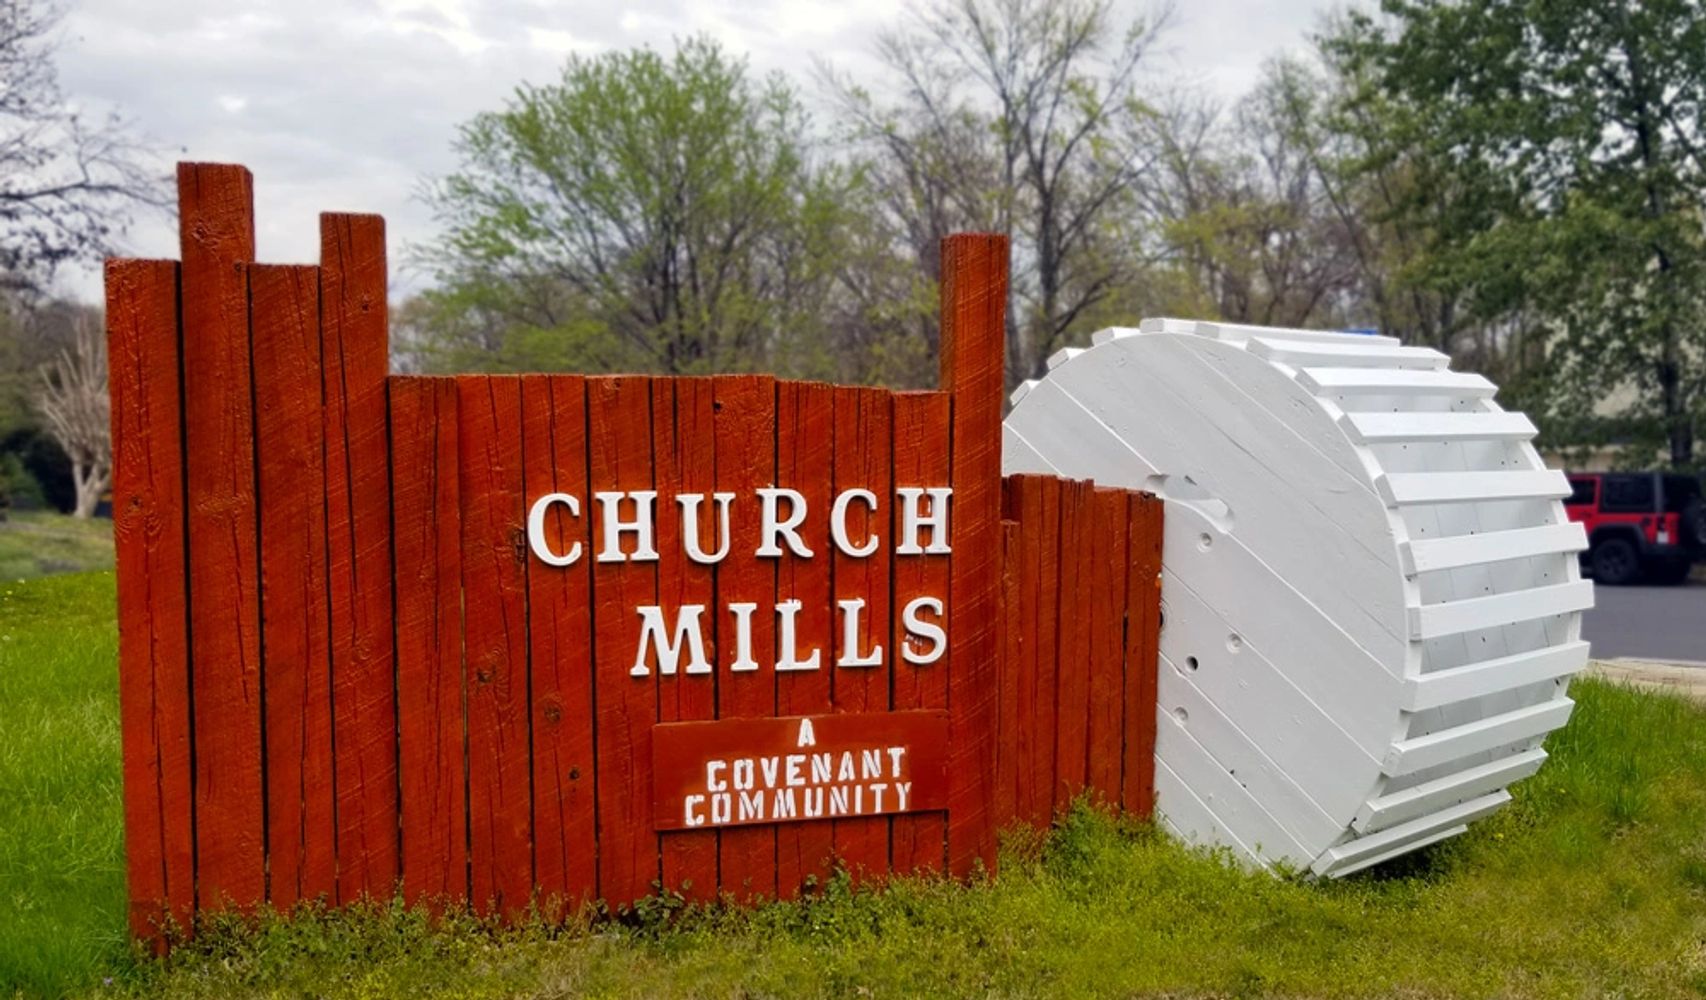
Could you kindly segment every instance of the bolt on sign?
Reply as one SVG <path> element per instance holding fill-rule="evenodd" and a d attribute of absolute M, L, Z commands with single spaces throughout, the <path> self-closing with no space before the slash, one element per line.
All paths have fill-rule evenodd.
<path fill-rule="evenodd" d="M 617 909 L 663 890 L 702 900 L 794 897 L 841 865 L 858 876 L 993 869 L 997 828 L 1015 820 L 1042 825 L 1080 793 L 1142 814 L 1151 802 L 1160 506 L 1152 496 L 1048 478 L 999 476 L 1007 247 L 1001 236 L 965 233 L 943 242 L 941 390 L 902 392 L 745 376 L 533 375 L 398 376 L 388 373 L 384 222 L 375 216 L 323 214 L 319 265 L 255 264 L 251 177 L 241 166 L 180 164 L 181 261 L 114 260 L 107 263 L 128 865 L 133 930 L 146 937 L 207 911 L 390 896 L 514 917 L 535 905 L 558 915 L 600 900 Z"/>

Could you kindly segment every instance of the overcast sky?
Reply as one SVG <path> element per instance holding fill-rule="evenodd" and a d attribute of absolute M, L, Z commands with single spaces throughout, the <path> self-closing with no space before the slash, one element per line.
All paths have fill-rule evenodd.
<path fill-rule="evenodd" d="M 415 196 L 422 177 L 446 173 L 456 165 L 450 147 L 457 125 L 483 110 L 498 108 L 519 81 L 551 81 L 566 55 L 645 45 L 668 51 L 676 38 L 704 31 L 749 58 L 754 69 L 788 71 L 809 87 L 814 55 L 856 72 L 874 71 L 868 52 L 874 33 L 905 15 L 906 0 L 837 3 L 818 0 L 637 0 L 629 3 L 556 0 L 69 0 L 59 71 L 66 94 L 90 108 L 117 107 L 175 159 L 243 163 L 255 174 L 258 257 L 269 262 L 313 262 L 317 252 L 317 214 L 323 210 L 372 211 L 387 217 L 395 287 L 418 287 L 423 278 L 395 273 L 404 245 L 431 237 L 433 221 Z M 1247 89 L 1265 58 L 1301 46 L 1323 7 L 1319 0 L 1182 0 L 1158 66 L 1229 101 Z M 128 241 L 137 255 L 177 257 L 175 226 L 163 217 L 140 218 Z M 65 275 L 65 290 L 82 298 L 99 298 L 99 275 L 90 271 Z M 1121 0 L 1129 15 L 1140 9 L 1132 0 Z"/>

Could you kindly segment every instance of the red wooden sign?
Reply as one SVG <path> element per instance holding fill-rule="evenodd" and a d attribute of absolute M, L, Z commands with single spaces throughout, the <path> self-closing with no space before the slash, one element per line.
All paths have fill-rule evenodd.
<path fill-rule="evenodd" d="M 993 869 L 997 829 L 1013 821 L 1044 824 L 1080 793 L 1144 814 L 1151 801 L 1160 519 L 1154 497 L 999 471 L 1008 245 L 1000 235 L 958 234 L 943 242 L 941 389 L 906 393 L 735 374 L 695 378 L 630 375 L 389 375 L 384 224 L 377 216 L 323 215 L 320 264 L 276 267 L 253 262 L 252 180 L 240 166 L 180 164 L 183 262 L 110 261 L 108 283 L 127 841 L 133 930 L 147 936 L 211 910 L 389 896 L 504 915 L 562 914 L 601 900 L 617 910 L 661 889 L 701 900 L 793 897 L 842 866 L 856 876 Z"/>
<path fill-rule="evenodd" d="M 652 730 L 654 821 L 658 830 L 697 829 L 827 819 L 851 819 L 943 810 L 947 805 L 948 714 L 944 711 L 905 711 L 660 724 Z"/>

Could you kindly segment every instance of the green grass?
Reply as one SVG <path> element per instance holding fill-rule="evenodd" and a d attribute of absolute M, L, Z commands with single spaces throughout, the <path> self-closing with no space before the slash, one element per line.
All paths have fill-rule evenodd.
<path fill-rule="evenodd" d="M 1269 878 L 1175 846 L 1149 828 L 1080 809 L 1047 840 L 1008 846 L 998 882 L 972 887 L 908 881 L 883 894 L 854 893 L 838 883 L 812 903 L 743 911 L 679 912 L 662 906 L 638 920 L 589 928 L 496 930 L 459 917 L 438 925 L 398 907 L 211 926 L 164 962 L 135 956 L 124 942 L 111 576 L 98 574 L 0 586 L 0 707 L 0 991 L 85 995 L 439 997 L 568 996 L 962 996 L 1671 997 L 1706 996 L 1706 712 L 1679 700 L 1579 680 L 1576 717 L 1549 745 L 1554 760 L 1517 789 L 1513 805 L 1460 838 L 1367 875 L 1327 884 Z"/>
<path fill-rule="evenodd" d="M 0 521 L 0 581 L 12 582 L 60 573 L 72 573 L 112 568 L 114 560 L 112 522 L 104 518 L 78 519 L 62 514 L 38 511 L 12 511 L 6 521 Z"/>

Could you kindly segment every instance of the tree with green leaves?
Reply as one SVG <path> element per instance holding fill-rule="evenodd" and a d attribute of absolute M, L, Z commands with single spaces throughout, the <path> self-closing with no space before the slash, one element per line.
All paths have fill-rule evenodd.
<path fill-rule="evenodd" d="M 520 86 L 504 109 L 482 114 L 462 128 L 456 147 L 462 166 L 426 192 L 445 231 L 419 254 L 435 273 L 439 284 L 400 316 L 405 345 L 422 368 L 562 368 L 690 373 L 765 368 L 795 374 L 854 376 L 842 334 L 864 318 L 844 279 L 853 265 L 845 256 L 866 195 L 857 168 L 813 160 L 806 114 L 796 90 L 780 76 L 752 80 L 744 64 L 703 38 L 686 41 L 668 56 L 646 48 L 569 60 L 556 84 Z"/>
<path fill-rule="evenodd" d="M 1345 111 L 1371 122 L 1366 169 L 1410 169 L 1388 218 L 1426 242 L 1407 269 L 1407 281 L 1448 295 L 1455 308 L 1446 325 L 1500 330 L 1526 341 L 1534 376 L 1524 402 L 1544 413 L 1551 444 L 1579 446 L 1614 437 L 1632 445 L 1631 459 L 1641 462 L 1649 444 L 1680 468 L 1696 464 L 1696 433 L 1706 406 L 1706 15 L 1699 0 L 1384 0 L 1381 17 L 1353 13 L 1329 32 L 1323 47 L 1345 78 L 1358 83 Z"/>
<path fill-rule="evenodd" d="M 896 244 L 916 257 L 920 271 L 933 277 L 939 238 L 959 229 L 990 229 L 1008 234 L 1014 247 L 1006 351 L 1009 383 L 1043 374 L 1048 356 L 1089 330 L 1092 319 L 1147 263 L 1131 229 L 1134 191 L 1151 167 L 1152 152 L 1129 142 L 1128 121 L 1145 111 L 1138 91 L 1139 77 L 1168 19 L 1165 5 L 1121 29 L 1112 0 L 931 0 L 879 39 L 877 54 L 894 75 L 893 89 L 872 89 L 844 74 L 824 73 L 848 134 L 881 180 L 886 218 Z"/>

